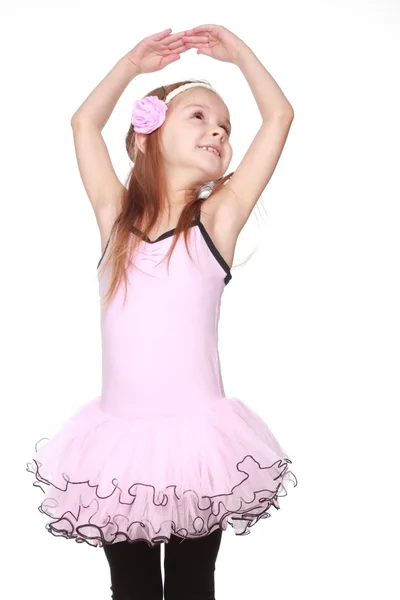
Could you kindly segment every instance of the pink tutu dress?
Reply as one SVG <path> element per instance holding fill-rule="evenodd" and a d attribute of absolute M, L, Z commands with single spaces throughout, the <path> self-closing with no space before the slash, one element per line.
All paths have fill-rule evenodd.
<path fill-rule="evenodd" d="M 247 535 L 255 523 L 269 516 L 269 508 L 279 509 L 278 498 L 287 494 L 285 484 L 297 485 L 297 479 L 288 466 L 291 461 L 263 419 L 239 399 L 225 396 L 221 375 L 218 348 L 218 327 L 222 292 L 231 278 L 230 268 L 218 251 L 198 215 L 189 228 L 191 261 L 182 234 L 172 254 L 168 273 L 166 255 L 176 229 L 167 231 L 155 240 L 141 239 L 134 260 L 136 267 L 128 262 L 128 286 L 126 303 L 123 307 L 125 287 L 122 283 L 108 307 L 102 302 L 101 315 L 102 350 L 102 394 L 88 402 L 63 424 L 54 436 L 35 448 L 35 456 L 26 468 L 34 475 L 34 483 L 45 495 L 38 509 L 50 518 L 44 527 L 52 534 L 96 546 L 123 541 L 146 541 L 150 546 L 169 541 L 171 534 L 186 538 L 197 538 L 231 525 L 236 535 Z M 97 266 L 100 296 L 106 293 L 110 279 L 110 264 L 105 270 L 99 267 L 107 252 L 110 239 Z"/>

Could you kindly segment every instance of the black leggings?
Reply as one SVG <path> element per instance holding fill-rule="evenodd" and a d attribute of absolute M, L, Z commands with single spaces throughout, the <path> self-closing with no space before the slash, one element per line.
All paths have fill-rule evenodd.
<path fill-rule="evenodd" d="M 151 547 L 144 541 L 137 541 L 131 544 L 127 541 L 117 542 L 113 544 L 105 544 L 103 548 L 110 567 L 112 598 L 116 600 L 162 600 L 164 595 L 164 600 L 215 600 L 215 586 L 214 577 L 215 565 L 221 542 L 223 529 L 215 529 L 211 534 L 197 538 L 181 538 L 172 534 L 170 540 L 164 544 L 165 549 L 164 562 L 164 590 L 162 581 L 161 564 L 161 543 Z"/>

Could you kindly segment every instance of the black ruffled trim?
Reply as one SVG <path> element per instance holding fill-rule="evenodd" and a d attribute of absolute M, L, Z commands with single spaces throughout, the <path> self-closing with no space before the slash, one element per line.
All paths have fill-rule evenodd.
<path fill-rule="evenodd" d="M 288 469 L 288 464 L 293 462 L 287 457 L 278 460 L 269 467 L 261 467 L 252 455 L 246 455 L 242 461 L 236 465 L 237 470 L 242 473 L 247 472 L 239 468 L 246 458 L 251 457 L 261 470 L 276 467 L 282 470 L 275 480 L 281 480 L 274 491 L 265 489 L 254 492 L 254 499 L 250 502 L 245 502 L 242 498 L 240 503 L 251 505 L 250 507 L 232 511 L 227 510 L 222 498 L 232 495 L 235 488 L 250 476 L 248 472 L 244 479 L 228 493 L 201 497 L 203 509 L 200 505 L 198 494 L 193 490 L 188 490 L 184 493 L 192 492 L 197 497 L 197 506 L 199 513 L 208 511 L 207 522 L 199 515 L 193 522 L 193 527 L 190 531 L 184 528 L 178 529 L 175 522 L 171 521 L 172 533 L 184 539 L 200 537 L 207 535 L 217 529 L 225 530 L 228 526 L 224 523 L 229 517 L 233 520 L 239 520 L 247 522 L 243 531 L 239 533 L 235 530 L 235 535 L 248 535 L 251 529 L 259 520 L 272 516 L 267 512 L 272 505 L 276 510 L 280 509 L 278 498 L 288 494 L 282 481 L 291 481 L 293 487 L 297 487 L 297 479 L 293 472 Z M 46 503 L 52 510 L 58 505 L 55 498 L 48 497 L 37 507 L 40 512 L 52 518 L 52 522 L 45 525 L 46 529 L 55 536 L 74 540 L 78 543 L 85 542 L 93 546 L 102 546 L 116 542 L 125 541 L 132 543 L 144 541 L 151 547 L 163 542 L 167 543 L 170 537 L 159 535 L 154 530 L 149 539 L 136 537 L 132 539 L 125 533 L 121 531 L 116 518 L 126 521 L 126 531 L 136 522 L 129 523 L 125 515 L 108 515 L 109 520 L 101 526 L 90 523 L 75 526 L 74 521 L 78 519 L 81 508 L 89 508 L 82 503 L 76 516 L 70 511 L 66 511 L 60 516 L 55 518 L 53 514 L 46 512 Z M 35 466 L 31 463 L 27 463 L 26 470 L 34 474 L 36 479 L 33 485 L 41 489 L 44 494 L 46 490 L 40 485 L 52 486 L 58 490 L 68 492 L 68 485 L 85 484 L 94 489 L 96 497 L 101 500 L 110 497 L 118 487 L 118 482 L 113 479 L 114 491 L 108 496 L 102 497 L 97 494 L 98 485 L 90 485 L 89 481 L 77 482 L 70 481 L 67 476 L 63 474 L 66 484 L 65 490 L 56 486 L 41 476 L 39 468 L 41 464 L 34 459 Z M 169 498 L 164 494 L 159 503 L 155 499 L 155 488 L 151 485 L 136 482 L 135 486 L 142 486 L 153 489 L 153 502 L 155 506 L 165 506 Z M 112 535 L 112 539 L 106 539 L 103 530 L 109 527 L 111 523 L 115 529 Z M 222 504 L 226 512 L 219 518 L 212 512 L 215 504 L 219 513 Z M 152 529 L 151 523 L 139 521 L 140 527 Z M 176 500 L 182 499 L 176 494 L 176 486 L 172 486 Z M 84 530 L 93 530 L 89 536 Z M 204 508 L 205 501 L 208 501 L 208 506 Z M 129 503 L 119 501 L 121 505 Z M 133 495 L 132 505 L 135 500 L 135 495 Z M 226 522 L 233 527 L 232 523 Z"/>

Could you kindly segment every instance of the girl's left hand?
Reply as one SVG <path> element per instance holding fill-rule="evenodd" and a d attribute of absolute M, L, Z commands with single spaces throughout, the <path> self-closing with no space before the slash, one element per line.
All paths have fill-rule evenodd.
<path fill-rule="evenodd" d="M 201 25 L 185 31 L 182 40 L 187 48 L 197 48 L 197 54 L 203 54 L 224 62 L 228 62 L 236 64 L 241 53 L 247 46 L 241 39 L 223 26 L 213 25 Z"/>

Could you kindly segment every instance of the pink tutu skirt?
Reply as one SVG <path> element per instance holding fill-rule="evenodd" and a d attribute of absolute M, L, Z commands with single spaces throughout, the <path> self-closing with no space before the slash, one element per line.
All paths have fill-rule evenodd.
<path fill-rule="evenodd" d="M 297 485 L 296 477 L 289 469 L 290 460 L 262 418 L 237 398 L 224 397 L 193 414 L 180 414 L 162 418 L 123 418 L 114 416 L 102 410 L 100 397 L 96 397 L 77 411 L 49 441 L 37 444 L 35 457 L 26 467 L 35 477 L 33 485 L 39 487 L 45 495 L 38 510 L 49 517 L 46 527 L 52 534 L 97 546 L 126 540 L 130 542 L 145 541 L 151 546 L 161 542 L 168 542 L 171 534 L 184 538 L 195 538 L 207 535 L 217 528 L 226 529 L 230 524 L 236 535 L 247 535 L 255 523 L 270 516 L 269 508 L 279 509 L 278 498 L 287 494 L 286 483 Z"/>

